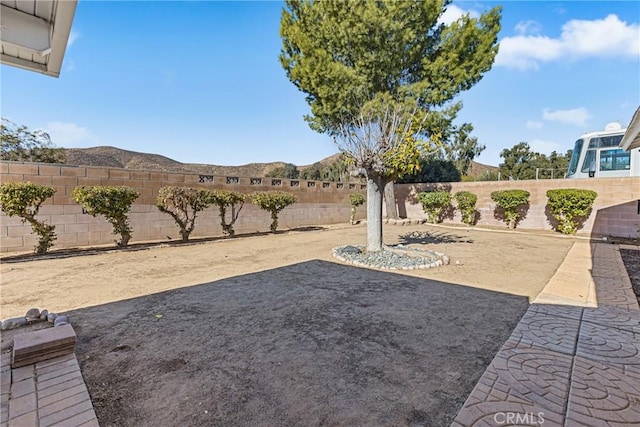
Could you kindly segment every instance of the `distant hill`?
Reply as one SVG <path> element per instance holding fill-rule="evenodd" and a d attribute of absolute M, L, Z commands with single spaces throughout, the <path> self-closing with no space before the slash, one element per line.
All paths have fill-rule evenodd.
<path fill-rule="evenodd" d="M 161 155 L 131 151 L 109 146 L 87 148 L 72 148 L 66 149 L 66 163 L 71 165 L 109 167 L 130 169 L 157 170 L 171 172 L 190 173 L 227 176 L 252 177 L 263 177 L 274 169 L 285 166 L 286 162 L 253 163 L 237 166 L 225 166 L 190 163 L 182 163 Z M 495 167 L 472 162 L 469 175 L 478 176 L 485 174 L 487 170 L 498 171 Z M 328 165 L 337 159 L 340 154 L 338 153 L 318 161 L 324 165 Z M 297 169 L 301 171 L 312 165 L 299 165 Z"/>

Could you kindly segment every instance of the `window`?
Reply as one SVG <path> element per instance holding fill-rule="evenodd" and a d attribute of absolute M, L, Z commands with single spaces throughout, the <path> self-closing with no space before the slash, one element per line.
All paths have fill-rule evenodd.
<path fill-rule="evenodd" d="M 607 136 L 601 137 L 591 138 L 589 144 L 589 149 L 601 148 L 618 147 L 624 135 L 615 135 L 613 136 Z"/>
<path fill-rule="evenodd" d="M 625 152 L 621 149 L 617 149 L 613 150 L 602 150 L 600 154 L 600 171 L 605 171 L 630 170 L 630 152 Z"/>
<path fill-rule="evenodd" d="M 586 173 L 588 173 L 591 167 L 595 172 L 595 169 L 596 150 L 592 149 L 588 149 L 586 153 L 585 158 L 582 164 L 581 172 Z"/>
<path fill-rule="evenodd" d="M 579 138 L 575 143 L 570 162 L 567 175 L 569 176 L 574 174 L 577 170 L 578 163 L 581 153 L 581 149 L 583 144 L 583 140 Z"/>

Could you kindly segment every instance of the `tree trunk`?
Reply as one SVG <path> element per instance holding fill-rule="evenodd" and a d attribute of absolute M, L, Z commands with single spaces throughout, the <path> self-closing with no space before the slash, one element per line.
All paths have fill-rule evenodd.
<path fill-rule="evenodd" d="M 366 250 L 370 252 L 382 251 L 382 193 L 386 182 L 380 177 L 367 176 L 367 243 Z"/>
<path fill-rule="evenodd" d="M 395 182 L 391 181 L 386 183 L 384 187 L 384 198 L 385 202 L 386 214 L 387 218 L 392 219 L 398 219 L 398 213 L 395 195 L 394 187 L 394 183 Z"/>

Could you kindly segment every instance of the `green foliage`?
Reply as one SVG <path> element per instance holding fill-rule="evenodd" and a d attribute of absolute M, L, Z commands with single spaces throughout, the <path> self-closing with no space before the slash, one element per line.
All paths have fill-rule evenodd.
<path fill-rule="evenodd" d="M 420 170 L 413 174 L 404 176 L 397 182 L 402 183 L 428 183 L 451 182 L 457 182 L 461 180 L 461 175 L 454 162 L 447 160 L 430 157 L 420 159 Z"/>
<path fill-rule="evenodd" d="M 230 237 L 235 237 L 235 232 L 233 226 L 237 219 L 246 199 L 245 195 L 236 192 L 223 190 L 215 190 L 210 192 L 209 196 L 211 203 L 218 206 L 223 233 Z M 230 222 L 227 223 L 226 214 L 228 208 L 231 208 L 231 217 Z"/>
<path fill-rule="evenodd" d="M 73 188 L 72 197 L 77 203 L 81 204 L 87 213 L 95 217 L 102 214 L 112 226 L 114 235 L 120 235 L 120 240 L 116 241 L 117 247 L 126 247 L 131 237 L 132 233 L 127 214 L 132 204 L 140 194 L 132 188 L 121 186 L 117 187 L 113 186 L 84 186 Z"/>
<path fill-rule="evenodd" d="M 356 223 L 355 219 L 357 208 L 357 207 L 362 205 L 366 201 L 365 196 L 359 193 L 353 193 L 349 195 L 350 207 L 350 224 L 353 224 L 352 225 Z"/>
<path fill-rule="evenodd" d="M 25 126 L 19 126 L 3 117 L 0 127 L 0 160 L 54 163 L 64 163 L 65 159 L 65 150 L 62 148 L 56 148 L 51 142 L 50 137 L 46 132 L 39 130 L 31 131 Z"/>
<path fill-rule="evenodd" d="M 267 177 L 279 178 L 298 179 L 300 175 L 299 171 L 296 165 L 289 163 L 285 164 L 285 166 L 276 168 L 266 174 Z"/>
<path fill-rule="evenodd" d="M 500 8 L 496 8 L 476 19 L 466 15 L 447 27 L 437 22 L 447 8 L 449 1 L 417 1 L 413 2 L 333 1 L 312 2 L 288 0 L 282 14 L 280 32 L 283 43 L 280 61 L 290 80 L 302 91 L 306 93 L 312 115 L 305 118 L 312 128 L 321 132 L 332 132 L 338 124 L 360 112 L 361 102 L 373 100 L 376 94 L 388 93 L 397 101 L 412 97 L 419 99 L 426 110 L 433 106 L 440 106 L 451 100 L 460 92 L 473 86 L 491 66 L 498 49 L 497 34 L 500 28 Z"/>
<path fill-rule="evenodd" d="M 563 178 L 568 166 L 572 151 L 571 149 L 564 155 L 553 152 L 548 156 L 543 154 L 531 151 L 529 144 L 525 142 L 520 142 L 510 149 L 503 149 L 500 155 L 505 161 L 499 165 L 499 170 L 503 178 L 507 179 L 511 178 L 517 180 L 532 179 L 536 179 L 536 169 L 538 169 L 538 179 Z"/>
<path fill-rule="evenodd" d="M 548 205 L 551 215 L 558 221 L 557 230 L 565 234 L 575 234 L 582 224 L 590 214 L 593 203 L 597 196 L 597 192 L 590 190 L 569 188 L 567 189 L 558 189 L 548 190 L 546 194 L 548 198 Z"/>
<path fill-rule="evenodd" d="M 477 212 L 476 210 L 477 196 L 471 192 L 465 191 L 461 191 L 456 193 L 455 193 L 454 197 L 457 203 L 457 208 L 460 212 L 462 217 L 462 222 L 469 225 L 474 225 L 476 221 L 476 216 Z"/>
<path fill-rule="evenodd" d="M 504 210 L 504 217 L 510 229 L 514 229 L 521 216 L 520 208 L 528 204 L 528 200 L 530 195 L 529 191 L 515 189 L 511 190 L 495 191 L 491 193 L 491 199 L 496 202 L 498 207 Z"/>
<path fill-rule="evenodd" d="M 35 248 L 35 252 L 39 254 L 45 254 L 52 246 L 57 237 L 54 231 L 55 226 L 44 223 L 46 222 L 36 220 L 36 216 L 42 203 L 55 194 L 56 190 L 50 187 L 46 186 L 37 185 L 30 182 L 8 182 L 0 185 L 0 209 L 10 217 L 17 216 L 21 218 L 23 223 L 27 222 L 31 225 L 33 232 L 39 236 L 38 242 Z"/>
<path fill-rule="evenodd" d="M 427 220 L 431 223 L 438 223 L 442 222 L 444 214 L 451 208 L 451 193 L 444 191 L 436 191 L 432 192 L 426 192 L 418 193 L 417 198 L 420 201 L 427 216 Z"/>
<path fill-rule="evenodd" d="M 272 223 L 270 226 L 270 231 L 275 234 L 278 224 L 278 215 L 280 211 L 289 206 L 296 203 L 297 199 L 295 195 L 291 193 L 278 191 L 271 191 L 269 192 L 263 192 L 255 193 L 250 196 L 253 203 L 262 209 L 271 213 Z"/>
<path fill-rule="evenodd" d="M 201 188 L 193 188 L 170 186 L 159 188 L 157 202 L 157 206 L 159 210 L 172 216 L 178 226 L 182 241 L 188 241 L 189 237 L 195 226 L 195 222 L 198 212 L 204 210 L 211 204 L 209 191 Z"/>

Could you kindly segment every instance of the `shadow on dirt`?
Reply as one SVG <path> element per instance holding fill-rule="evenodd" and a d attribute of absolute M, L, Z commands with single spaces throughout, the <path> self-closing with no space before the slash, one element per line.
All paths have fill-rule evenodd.
<path fill-rule="evenodd" d="M 315 260 L 265 271 L 83 309 L 67 312 L 78 336 L 77 354 L 101 425 L 205 426 L 286 425 L 381 425 L 448 426 L 477 381 L 528 307 L 528 298 L 407 276 Z"/>
<path fill-rule="evenodd" d="M 473 240 L 467 237 L 453 234 L 446 232 L 421 231 L 412 231 L 399 236 L 399 243 L 406 244 L 432 244 L 455 243 L 473 243 Z"/>

